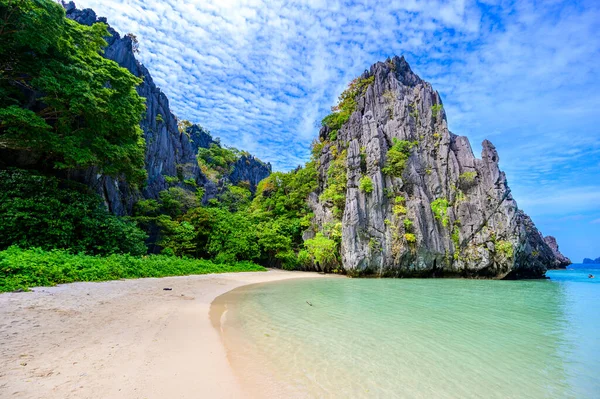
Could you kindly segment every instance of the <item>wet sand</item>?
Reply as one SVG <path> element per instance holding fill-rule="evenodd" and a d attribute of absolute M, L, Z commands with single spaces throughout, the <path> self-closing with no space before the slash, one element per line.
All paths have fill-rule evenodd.
<path fill-rule="evenodd" d="M 322 277 L 315 273 L 271 270 L 267 272 L 225 274 L 112 281 L 99 283 L 77 283 L 45 288 L 35 288 L 33 292 L 0 294 L 0 398 L 15 398 L 236 398 L 247 397 L 230 365 L 218 331 L 211 323 L 209 313 L 212 301 L 226 292 L 244 285 L 294 278 Z"/>

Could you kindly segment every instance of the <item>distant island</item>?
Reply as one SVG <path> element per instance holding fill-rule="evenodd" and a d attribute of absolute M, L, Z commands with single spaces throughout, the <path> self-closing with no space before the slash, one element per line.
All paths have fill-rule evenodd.
<path fill-rule="evenodd" d="M 599 257 L 595 259 L 585 258 L 584 257 L 583 264 L 600 264 L 600 257 Z"/>

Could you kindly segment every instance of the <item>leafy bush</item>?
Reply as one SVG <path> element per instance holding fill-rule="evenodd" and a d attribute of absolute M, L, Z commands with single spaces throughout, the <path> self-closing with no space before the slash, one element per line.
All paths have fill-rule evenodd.
<path fill-rule="evenodd" d="M 161 202 L 161 207 L 163 212 L 172 217 L 176 217 L 180 216 L 190 209 L 200 206 L 200 203 L 195 193 L 191 192 L 180 187 L 172 187 L 159 193 L 159 197 Z"/>
<path fill-rule="evenodd" d="M 328 270 L 334 268 L 338 261 L 337 258 L 337 245 L 335 241 L 324 236 L 320 231 L 314 238 L 305 241 L 304 244 L 313 264 L 317 264 L 324 270 Z"/>
<path fill-rule="evenodd" d="M 437 119 L 438 117 L 440 112 L 443 108 L 443 105 L 441 104 L 437 104 L 432 106 L 431 105 L 432 115 L 434 119 Z"/>
<path fill-rule="evenodd" d="M 402 196 L 396 196 L 395 199 L 393 209 L 393 214 L 398 216 L 400 215 L 404 215 L 408 212 L 407 211 L 405 204 L 406 199 Z"/>
<path fill-rule="evenodd" d="M 405 235 L 404 233 L 404 237 L 408 243 L 412 244 L 416 243 L 416 238 L 415 234 L 410 233 L 406 233 Z"/>
<path fill-rule="evenodd" d="M 403 222 L 405 230 L 408 231 L 410 231 L 412 229 L 413 223 L 410 219 L 406 218 Z"/>
<path fill-rule="evenodd" d="M 146 253 L 145 234 L 133 224 L 111 214 L 105 209 L 99 196 L 90 192 L 88 188 L 79 184 L 18 169 L 0 170 L 0 249 L 4 249 L 12 245 L 17 245 L 24 248 L 35 247 L 46 249 L 60 248 L 93 254 L 130 253 L 138 255 Z"/>
<path fill-rule="evenodd" d="M 364 192 L 367 193 L 371 193 L 374 189 L 372 180 L 369 176 L 365 176 L 360 179 L 359 184 L 359 189 Z"/>
<path fill-rule="evenodd" d="M 233 272 L 264 271 L 263 267 L 250 262 L 242 262 L 218 264 L 208 260 L 198 260 L 160 255 L 153 255 L 141 257 L 129 255 L 111 255 L 103 257 L 69 253 L 63 250 L 46 251 L 36 248 L 25 250 L 14 246 L 0 252 L 0 292 L 5 292 L 39 286 L 52 286 L 58 284 L 80 281 L 102 281 L 128 278 L 159 277 L 198 274 Z"/>
<path fill-rule="evenodd" d="M 415 142 L 411 142 L 394 138 L 392 147 L 388 151 L 387 156 L 387 160 L 382 172 L 390 176 L 401 177 L 407 162 L 410 156 L 410 152 L 413 147 L 419 143 Z"/>
<path fill-rule="evenodd" d="M 253 260 L 259 258 L 260 255 L 255 226 L 247 213 L 241 212 L 232 213 L 220 208 L 213 208 L 208 210 L 213 222 L 207 244 L 207 252 L 219 263 L 229 263 L 244 260 Z"/>
<path fill-rule="evenodd" d="M 464 182 L 471 183 L 474 181 L 477 175 L 477 172 L 475 171 L 468 171 L 470 172 L 465 172 L 461 174 L 460 173 L 459 179 Z"/>
<path fill-rule="evenodd" d="M 514 248 L 512 243 L 508 241 L 501 240 L 497 242 L 496 241 L 495 246 L 497 251 L 507 258 L 512 258 L 514 254 Z"/>
<path fill-rule="evenodd" d="M 176 184 L 180 182 L 179 178 L 177 176 L 173 176 L 165 175 L 163 177 L 166 182 L 171 185 Z"/>
<path fill-rule="evenodd" d="M 448 212 L 449 203 L 447 199 L 443 198 L 438 198 L 431 203 L 431 208 L 433 212 L 434 216 L 437 220 L 441 221 L 442 225 L 445 227 L 447 226 L 449 221 Z"/>

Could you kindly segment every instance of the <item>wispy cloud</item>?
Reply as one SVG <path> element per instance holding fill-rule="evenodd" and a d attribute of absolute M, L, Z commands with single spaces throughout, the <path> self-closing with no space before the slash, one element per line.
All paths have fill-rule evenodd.
<path fill-rule="evenodd" d="M 510 1 L 490 0 L 412 0 L 399 2 L 363 0 L 126 0 L 79 0 L 79 7 L 92 7 L 119 31 L 135 33 L 140 40 L 141 58 L 158 84 L 168 95 L 175 114 L 204 125 L 227 144 L 247 149 L 281 170 L 289 170 L 308 159 L 310 142 L 317 133 L 316 126 L 348 82 L 375 62 L 395 54 L 404 54 L 415 71 L 435 86 L 443 99 L 452 132 L 470 137 L 475 149 L 484 138 L 490 138 L 498 148 L 504 168 L 519 204 L 534 213 L 551 212 L 553 206 L 563 215 L 594 206 L 584 189 L 597 185 L 600 174 L 600 130 L 597 119 L 600 102 L 600 3 L 594 0 Z M 550 204 L 546 197 L 556 194 L 566 202 Z"/>

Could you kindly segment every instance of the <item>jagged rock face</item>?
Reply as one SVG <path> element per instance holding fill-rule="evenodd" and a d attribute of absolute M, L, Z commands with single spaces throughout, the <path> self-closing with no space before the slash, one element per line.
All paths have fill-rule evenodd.
<path fill-rule="evenodd" d="M 113 60 L 136 76 L 144 79 L 137 89 L 139 95 L 146 98 L 146 113 L 143 117 L 141 124 L 146 142 L 146 152 L 145 163 L 148 176 L 147 184 L 140 193 L 125 182 L 119 181 L 110 177 L 97 174 L 93 169 L 83 174 L 83 180 L 89 185 L 96 188 L 99 194 L 103 196 L 108 207 L 115 214 L 122 215 L 131 213 L 133 204 L 141 198 L 158 198 L 159 192 L 169 187 L 163 176 L 181 176 L 185 179 L 193 179 L 200 187 L 209 181 L 201 172 L 196 159 L 197 150 L 186 134 L 179 132 L 176 118 L 170 111 L 168 98 L 155 84 L 148 70 L 135 59 L 131 38 L 122 36 L 109 26 L 110 37 L 106 38 L 108 45 L 105 50 L 104 57 Z M 106 22 L 106 18 L 97 18 L 95 12 L 90 9 L 80 10 L 71 2 L 65 6 L 67 17 L 85 25 L 91 25 L 96 22 Z"/>
<path fill-rule="evenodd" d="M 118 215 L 131 214 L 134 203 L 143 198 L 150 199 L 157 199 L 160 192 L 172 186 L 165 181 L 165 176 L 178 176 L 181 181 L 193 179 L 199 187 L 204 187 L 203 203 L 216 196 L 224 185 L 212 182 L 203 174 L 198 165 L 196 157 L 200 147 L 207 148 L 215 142 L 207 131 L 197 125 L 191 125 L 184 134 L 178 130 L 177 120 L 170 110 L 168 98 L 155 84 L 148 70 L 135 58 L 131 37 L 122 36 L 109 26 L 110 37 L 106 38 L 108 45 L 103 56 L 116 62 L 136 76 L 144 79 L 137 89 L 139 95 L 146 98 L 146 112 L 140 124 L 146 141 L 145 165 L 148 175 L 145 187 L 139 191 L 123 181 L 99 174 L 95 168 L 82 172 L 75 172 L 73 176 L 96 190 L 103 198 L 109 210 Z M 265 164 L 251 156 L 242 156 L 235 165 L 230 176 L 226 177 L 233 185 L 242 180 L 248 180 L 253 194 L 257 183 L 271 173 L 271 164 Z M 106 18 L 98 18 L 92 9 L 78 10 L 72 1 L 64 5 L 67 17 L 85 25 L 91 25 L 96 22 L 106 22 Z M 195 188 L 180 182 L 178 186 L 184 189 L 195 190 Z"/>
<path fill-rule="evenodd" d="M 251 155 L 242 155 L 236 162 L 233 167 L 232 173 L 228 177 L 231 183 L 235 185 L 243 181 L 248 182 L 250 190 L 253 195 L 256 191 L 256 188 L 259 182 L 270 175 L 272 171 L 270 163 L 264 163 Z"/>
<path fill-rule="evenodd" d="M 374 81 L 357 100 L 357 109 L 331 142 L 328 127 L 321 128 L 320 137 L 326 143 L 318 162 L 319 189 L 309 197 L 309 202 L 315 214 L 314 223 L 317 230 L 336 220 L 331 203 L 318 199 L 329 183 L 328 171 L 334 160 L 342 154 L 347 154 L 345 159 L 347 178 L 346 196 L 342 219 L 341 259 L 344 270 L 351 274 L 387 276 L 453 276 L 503 278 L 541 277 L 555 261 L 555 256 L 529 217 L 519 210 L 507 184 L 505 175 L 498 167 L 499 158 L 495 148 L 488 140 L 484 141 L 481 159 L 475 158 L 468 139 L 449 132 L 443 107 L 438 110 L 441 100 L 437 92 L 426 82 L 413 73 L 404 58 L 397 58 L 373 65 L 361 78 L 374 77 Z M 394 139 L 403 140 L 414 143 L 401 176 L 394 177 L 382 172 Z M 448 201 L 447 217 L 436 217 L 431 205 L 435 200 Z M 374 189 L 369 193 L 359 189 L 359 180 L 368 175 Z"/>
<path fill-rule="evenodd" d="M 247 182 L 251 192 L 255 193 L 257 184 L 272 173 L 272 168 L 270 163 L 265 163 L 249 154 L 243 153 L 237 161 L 233 164 L 231 172 L 225 176 L 223 183 L 229 183 L 235 185 L 243 181 Z M 220 142 L 213 140 L 212 136 L 204 129 L 197 125 L 191 125 L 186 131 L 191 141 L 196 153 L 197 153 L 199 148 L 209 148 L 212 144 L 220 146 Z"/>
<path fill-rule="evenodd" d="M 547 236 L 543 239 L 550 248 L 554 254 L 556 259 L 555 265 L 548 268 L 565 268 L 572 263 L 570 259 L 562 254 L 559 250 L 558 244 L 554 236 Z"/>

